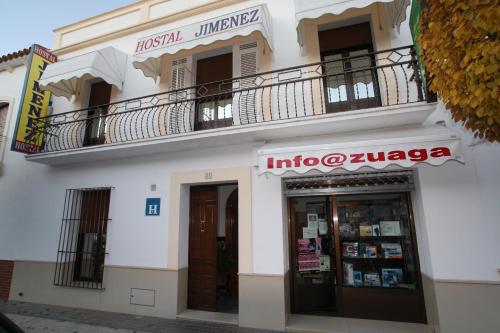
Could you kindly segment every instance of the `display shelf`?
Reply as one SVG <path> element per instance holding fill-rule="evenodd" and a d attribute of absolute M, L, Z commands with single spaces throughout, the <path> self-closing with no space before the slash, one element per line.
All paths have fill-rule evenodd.
<path fill-rule="evenodd" d="M 346 241 L 348 242 L 352 241 L 365 240 L 374 240 L 393 239 L 399 239 L 407 237 L 408 236 L 402 235 L 398 235 L 400 236 L 369 236 L 349 237 L 341 237 L 340 240 L 342 242 Z"/>
<path fill-rule="evenodd" d="M 387 196 L 379 199 L 344 200 L 340 199 L 338 203 L 339 236 L 341 251 L 342 286 L 351 288 L 414 289 L 416 284 L 411 246 L 410 229 L 407 208 L 399 195 L 395 194 L 391 197 Z M 412 286 L 402 288 L 397 285 Z"/>
<path fill-rule="evenodd" d="M 372 258 L 366 257 L 344 257 L 343 255 L 342 259 L 345 260 L 352 260 L 350 259 L 359 260 L 387 260 L 391 261 L 392 260 L 402 260 L 405 258 L 390 258 L 376 257 Z"/>
<path fill-rule="evenodd" d="M 373 286 L 360 286 L 346 285 L 342 285 L 343 288 L 347 288 L 364 289 L 375 289 L 394 290 L 404 290 L 413 291 L 416 289 L 415 285 L 410 285 L 406 287 L 400 286 L 393 287 Z"/>

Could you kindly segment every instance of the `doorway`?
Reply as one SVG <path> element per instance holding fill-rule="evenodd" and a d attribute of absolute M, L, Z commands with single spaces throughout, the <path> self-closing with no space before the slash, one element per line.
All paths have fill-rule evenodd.
<path fill-rule="evenodd" d="M 238 188 L 236 184 L 222 184 L 215 185 L 191 186 L 190 192 L 189 254 L 188 259 L 188 309 L 230 313 L 238 313 Z"/>

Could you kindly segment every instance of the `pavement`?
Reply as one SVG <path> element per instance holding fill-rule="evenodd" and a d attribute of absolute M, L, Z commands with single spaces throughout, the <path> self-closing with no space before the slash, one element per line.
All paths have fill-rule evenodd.
<path fill-rule="evenodd" d="M 0 301 L 0 311 L 8 317 L 27 333 L 145 333 L 270 333 L 276 333 L 276 331 L 243 328 L 233 325 L 176 319 L 168 319 L 100 311 L 32 303 L 13 301 Z"/>

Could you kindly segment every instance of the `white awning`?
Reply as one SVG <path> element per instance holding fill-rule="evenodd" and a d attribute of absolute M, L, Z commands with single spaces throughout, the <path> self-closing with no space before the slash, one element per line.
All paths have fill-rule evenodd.
<path fill-rule="evenodd" d="M 142 70 L 145 76 L 155 79 L 160 75 L 160 57 L 166 54 L 174 54 L 181 50 L 191 49 L 201 45 L 208 45 L 217 41 L 224 40 L 228 40 L 237 36 L 247 36 L 255 32 L 259 32 L 263 37 L 271 51 L 272 49 L 271 29 L 268 11 L 266 5 L 261 5 L 241 10 L 200 22 L 143 37 L 138 40 L 135 47 L 133 65 L 136 68 Z"/>
<path fill-rule="evenodd" d="M 125 75 L 128 55 L 112 47 L 107 47 L 96 51 L 70 58 L 48 65 L 43 74 L 40 81 L 41 88 L 50 91 L 57 96 L 63 96 L 69 99 L 76 94 L 78 80 L 82 78 L 100 78 L 121 90 L 122 88 Z"/>
<path fill-rule="evenodd" d="M 363 8 L 375 3 L 382 3 L 391 21 L 392 26 L 399 29 L 400 24 L 406 20 L 406 9 L 410 4 L 411 0 L 295 0 L 296 16 L 296 24 L 298 35 L 298 41 L 302 46 L 302 28 L 303 20 L 308 19 L 315 19 L 327 14 L 338 15 L 351 8 Z"/>
<path fill-rule="evenodd" d="M 343 169 L 349 171 L 354 171 L 364 167 L 381 170 L 393 164 L 407 169 L 417 164 L 424 163 L 435 166 L 441 165 L 450 160 L 455 160 L 463 163 L 463 156 L 459 139 L 457 134 L 443 126 L 435 125 L 422 127 L 408 127 L 395 130 L 365 132 L 339 136 L 320 136 L 310 139 L 284 143 L 269 143 L 257 151 L 258 157 L 259 174 L 270 173 L 277 175 L 281 175 L 289 171 L 302 174 L 312 170 L 316 170 L 327 173 L 335 169 Z"/>

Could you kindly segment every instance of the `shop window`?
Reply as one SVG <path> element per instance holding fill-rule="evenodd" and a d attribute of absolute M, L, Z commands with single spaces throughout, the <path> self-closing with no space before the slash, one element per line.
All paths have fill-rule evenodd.
<path fill-rule="evenodd" d="M 54 285 L 95 289 L 102 289 L 103 275 L 105 256 L 107 227 L 109 220 L 109 207 L 111 188 L 93 188 L 91 189 L 71 189 L 66 191 L 63 218 L 61 226 L 59 244 L 54 281 Z"/>
<path fill-rule="evenodd" d="M 197 97 L 195 124 L 195 129 L 198 130 L 230 126 L 233 124 L 232 103 L 232 94 L 230 93 L 232 89 L 232 53 L 228 53 L 212 57 L 201 59 L 197 61 L 196 73 Z"/>
<path fill-rule="evenodd" d="M 323 65 L 325 96 L 327 112 L 335 112 L 381 106 L 380 101 L 375 60 L 373 54 L 373 45 L 371 39 L 371 30 L 368 22 L 351 26 L 327 30 L 319 32 L 320 49 Z"/>
<path fill-rule="evenodd" d="M 290 252 L 292 313 L 323 314 L 370 319 L 421 322 L 426 322 L 424 301 L 420 276 L 414 225 L 411 208 L 410 192 L 413 182 L 411 173 L 398 172 L 356 174 L 321 177 L 298 177 L 285 180 L 290 209 Z"/>
<path fill-rule="evenodd" d="M 89 99 L 86 125 L 83 146 L 89 146 L 103 144 L 105 141 L 106 123 L 111 92 L 111 85 L 103 81 L 101 82 L 93 83 L 90 87 L 90 94 Z"/>

